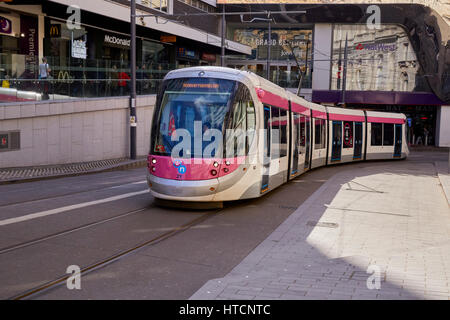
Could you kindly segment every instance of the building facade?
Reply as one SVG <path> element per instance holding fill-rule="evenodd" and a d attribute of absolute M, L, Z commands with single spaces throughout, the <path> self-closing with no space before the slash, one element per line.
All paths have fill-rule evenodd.
<path fill-rule="evenodd" d="M 372 2 L 350 1 L 299 1 L 293 0 L 275 1 L 211 0 L 137 0 L 137 14 L 152 15 L 137 19 L 137 34 L 138 94 L 156 93 L 161 80 L 169 70 L 198 65 L 220 65 L 222 8 L 231 15 L 226 15 L 225 66 L 252 71 L 317 103 L 369 110 L 404 112 L 408 117 L 409 143 L 450 146 L 450 49 L 449 5 L 442 2 L 408 4 L 398 1 L 393 5 L 377 1 L 379 20 L 376 26 L 370 24 L 373 15 L 369 8 Z M 44 0 L 38 1 L 15 0 L 0 4 L 0 97 L 2 101 L 23 101 L 38 99 L 39 94 L 46 98 L 59 99 L 78 97 L 96 97 L 127 94 L 129 90 L 130 56 L 130 13 L 129 0 Z M 47 57 L 52 80 L 41 81 L 39 69 L 43 57 Z M 78 18 L 73 10 L 80 7 Z M 262 11 L 270 14 L 253 14 Z M 72 27 L 77 17 L 79 23 Z"/>
<path fill-rule="evenodd" d="M 377 2 L 380 20 L 377 26 L 368 24 L 370 17 L 369 4 L 348 4 L 356 1 L 343 1 L 339 4 L 324 1 L 320 4 L 310 5 L 302 1 L 285 1 L 281 4 L 254 4 L 244 1 L 223 1 L 236 6 L 226 6 L 227 11 L 248 11 L 244 18 L 227 16 L 228 37 L 252 47 L 252 56 L 227 58 L 227 66 L 254 71 L 266 76 L 267 65 L 270 69 L 270 80 L 293 91 L 297 91 L 299 81 L 288 81 L 296 71 L 295 65 L 299 65 L 300 75 L 294 76 L 302 81 L 300 95 L 316 103 L 362 109 L 405 113 L 408 118 L 408 142 L 412 145 L 420 144 L 425 145 L 450 146 L 450 31 L 449 20 L 445 12 L 437 12 L 430 6 L 405 4 L 387 5 Z M 256 26 L 249 22 L 253 16 L 251 12 L 271 11 L 272 27 L 271 38 L 275 40 L 268 44 L 268 23 L 260 23 Z M 299 38 L 295 32 L 306 33 L 300 45 L 291 39 Z M 273 53 L 269 63 L 265 62 L 268 45 Z M 450 6 L 438 6 L 448 11 Z M 304 13 L 288 14 L 294 12 L 304 11 Z M 295 45 L 289 46 L 289 41 Z"/>
<path fill-rule="evenodd" d="M 44 98 L 57 99 L 75 97 L 96 97 L 128 94 L 129 90 L 131 40 L 130 35 L 130 10 L 129 1 L 113 1 L 99 0 L 91 1 L 79 0 L 67 1 L 63 0 L 39 1 L 14 0 L 6 3 L 0 3 L 0 20 L 2 27 L 0 31 L 0 98 L 3 102 L 32 100 L 42 93 Z M 171 70 L 184 67 L 200 65 L 220 65 L 221 41 L 218 19 L 210 13 L 217 11 L 215 1 L 147 0 L 137 0 L 137 15 L 149 15 L 137 20 L 137 86 L 138 94 L 155 93 L 165 74 Z M 250 48 L 238 42 L 226 40 L 227 54 L 250 54 Z M 51 71 L 49 79 L 41 79 L 39 67 L 45 57 Z M 181 14 L 185 13 L 202 14 L 201 18 L 189 16 L 181 19 L 165 19 L 160 15 Z"/>

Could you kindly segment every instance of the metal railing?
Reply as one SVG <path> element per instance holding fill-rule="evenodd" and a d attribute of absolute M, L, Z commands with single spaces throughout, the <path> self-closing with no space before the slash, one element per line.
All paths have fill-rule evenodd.
<path fill-rule="evenodd" d="M 4 84 L 7 80 L 7 86 L 0 87 L 0 103 L 48 100 L 54 100 L 78 98 L 92 98 L 103 97 L 126 96 L 130 96 L 130 80 L 114 79 L 84 79 L 59 80 L 51 79 L 42 79 L 38 80 L 32 79 L 0 79 L 0 83 Z M 139 79 L 137 82 L 137 95 L 157 94 L 162 79 Z"/>

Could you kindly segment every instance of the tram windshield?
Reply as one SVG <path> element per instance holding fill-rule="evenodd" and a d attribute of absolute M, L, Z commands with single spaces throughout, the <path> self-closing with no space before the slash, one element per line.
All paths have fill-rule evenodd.
<path fill-rule="evenodd" d="M 210 78 L 181 78 L 166 81 L 163 86 L 163 95 L 159 98 L 160 103 L 156 112 L 152 138 L 153 144 L 152 151 L 158 154 L 177 157 L 194 158 L 203 158 L 206 145 L 217 140 L 217 135 L 212 134 L 219 132 L 221 139 L 225 121 L 231 105 L 231 101 L 237 86 L 235 81 Z M 178 154 L 174 155 L 176 147 L 182 142 L 188 145 Z M 216 147 L 209 153 L 209 157 L 214 157 L 218 151 Z M 205 139 L 205 131 L 209 131 L 209 137 Z M 200 138 L 200 142 L 194 140 Z"/>

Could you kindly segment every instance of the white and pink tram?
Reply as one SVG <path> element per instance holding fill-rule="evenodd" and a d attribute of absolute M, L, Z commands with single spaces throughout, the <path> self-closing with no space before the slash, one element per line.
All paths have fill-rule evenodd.
<path fill-rule="evenodd" d="M 385 113 L 328 107 L 309 102 L 250 72 L 218 67 L 194 67 L 171 71 L 165 78 L 158 96 L 153 118 L 151 138 L 151 148 L 148 158 L 148 184 L 153 195 L 157 199 L 198 203 L 211 203 L 220 204 L 227 201 L 259 197 L 307 171 L 321 166 L 367 160 L 384 159 L 405 159 L 409 153 L 406 141 L 405 115 L 396 113 Z"/>

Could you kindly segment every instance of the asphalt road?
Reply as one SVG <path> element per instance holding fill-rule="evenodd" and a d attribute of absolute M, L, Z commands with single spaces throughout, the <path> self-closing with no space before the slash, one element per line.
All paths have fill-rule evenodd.
<path fill-rule="evenodd" d="M 33 299 L 187 299 L 208 280 L 223 277 L 276 228 L 331 176 L 344 166 L 334 166 L 311 171 L 259 199 L 230 203 L 222 210 L 201 211 L 168 209 L 155 206 L 145 183 L 145 168 L 0 186 L 0 299 L 8 299 L 48 282 L 67 275 L 67 267 L 73 265 L 83 268 L 153 239 L 158 240 L 120 257 L 113 262 L 81 275 L 81 290 L 68 290 L 65 282 L 29 297 Z M 438 152 L 415 152 L 407 161 L 430 162 L 446 159 L 449 154 Z M 157 237 L 198 219 L 202 219 L 190 227 L 161 239 Z M 381 162 L 347 164 L 345 167 L 376 166 Z M 392 166 L 402 167 L 403 161 L 392 161 Z"/>

